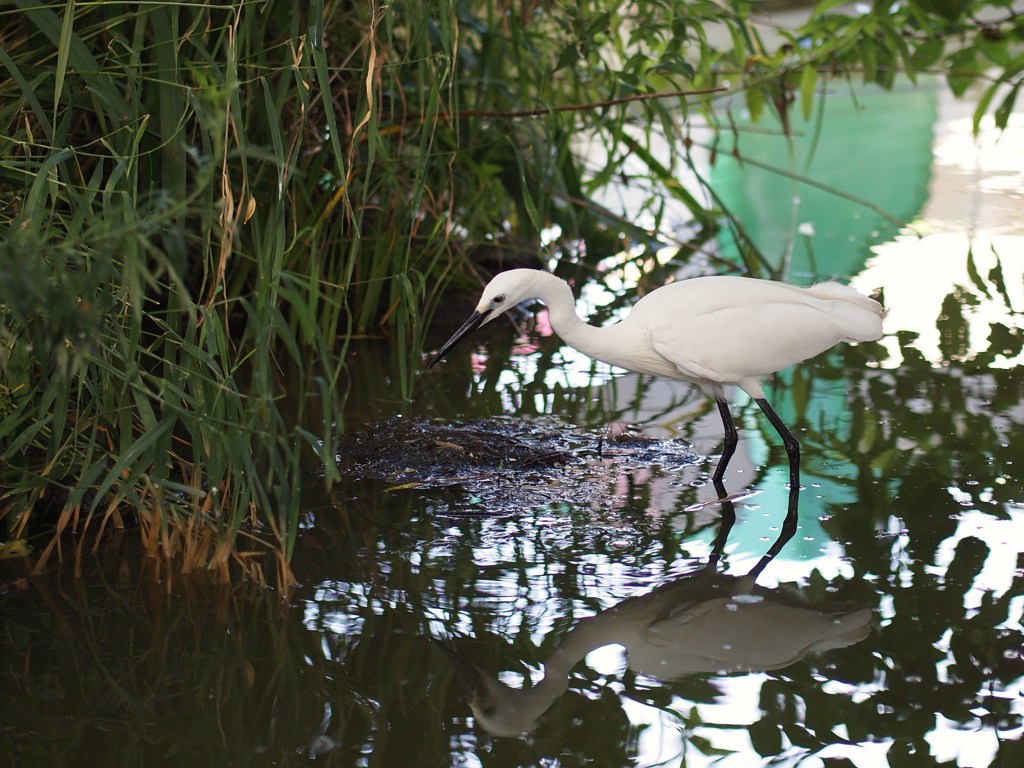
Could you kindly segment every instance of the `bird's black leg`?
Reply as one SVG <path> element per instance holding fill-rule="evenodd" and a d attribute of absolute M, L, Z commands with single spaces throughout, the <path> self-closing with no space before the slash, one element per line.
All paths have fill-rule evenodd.
<path fill-rule="evenodd" d="M 790 489 L 799 489 L 800 485 L 800 445 L 765 398 L 759 398 L 756 402 L 783 440 L 788 455 L 790 468 Z"/>
<path fill-rule="evenodd" d="M 730 413 L 727 401 L 723 398 L 715 398 L 722 420 L 725 433 L 725 439 L 722 454 L 712 478 L 714 483 L 718 484 L 722 482 L 725 470 L 738 445 L 738 433 Z"/>
<path fill-rule="evenodd" d="M 791 486 L 789 493 L 789 498 L 787 514 L 778 538 L 767 552 L 749 573 L 755 580 L 763 570 L 792 538 L 798 528 L 798 511 L 800 491 L 799 486 Z"/>
<path fill-rule="evenodd" d="M 714 567 L 721 559 L 727 539 L 736 520 L 736 516 L 733 503 L 729 498 L 726 489 L 720 480 L 714 480 L 714 486 L 717 494 L 722 503 L 722 513 L 720 529 L 713 543 L 712 550 L 708 565 Z"/>

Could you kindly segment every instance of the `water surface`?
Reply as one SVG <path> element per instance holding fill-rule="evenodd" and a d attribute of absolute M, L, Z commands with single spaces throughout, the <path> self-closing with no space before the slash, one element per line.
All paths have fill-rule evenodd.
<path fill-rule="evenodd" d="M 998 168 L 984 147 L 965 161 L 962 123 L 948 113 L 938 125 L 927 202 L 904 232 L 864 243 L 854 284 L 866 291 L 882 288 L 893 310 L 883 343 L 844 347 L 778 377 L 768 395 L 803 445 L 803 489 L 790 496 L 785 452 L 753 403 L 736 399 L 741 446 L 726 476 L 734 523 L 709 482 L 722 431 L 715 409 L 692 388 L 595 367 L 539 331 L 512 344 L 507 328 L 495 328 L 420 380 L 414 402 L 401 401 L 386 348 L 359 345 L 350 400 L 351 430 L 384 424 L 487 426 L 495 437 L 528 449 L 556 438 L 566 460 L 522 468 L 492 458 L 461 474 L 436 466 L 425 472 L 397 448 L 386 471 L 359 470 L 327 493 L 311 467 L 307 510 L 293 565 L 301 584 L 288 599 L 250 586 L 230 591 L 197 578 L 139 573 L 132 532 L 94 553 L 69 543 L 65 565 L 31 581 L 15 581 L 18 565 L 4 565 L 6 594 L 0 597 L 0 751 L 11 765 L 183 765 L 496 766 L 1023 765 L 1024 761 L 1024 482 L 1022 335 L 1024 238 L 1017 219 L 991 213 L 1019 200 L 1024 162 L 1017 126 L 1000 138 Z M 770 563 L 762 559 L 779 537 L 790 503 L 799 505 L 799 527 Z M 631 423 L 647 441 L 611 440 L 609 425 Z M 940 186 L 970 199 L 949 213 Z M 456 433 L 438 442 L 465 449 Z"/>

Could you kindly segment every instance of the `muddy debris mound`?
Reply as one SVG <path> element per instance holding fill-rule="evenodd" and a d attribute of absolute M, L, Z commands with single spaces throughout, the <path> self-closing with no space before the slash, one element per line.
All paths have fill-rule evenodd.
<path fill-rule="evenodd" d="M 656 439 L 622 425 L 604 429 L 582 429 L 548 416 L 530 420 L 501 418 L 448 422 L 394 418 L 365 427 L 344 437 L 338 457 L 340 470 L 348 476 L 386 481 L 389 492 L 421 489 L 433 494 L 435 510 L 450 514 L 507 514 L 540 504 L 563 502 L 605 504 L 611 502 L 609 484 L 623 472 L 658 469 L 671 472 L 696 461 L 687 441 Z"/>
<path fill-rule="evenodd" d="M 361 476 L 386 478 L 404 474 L 411 480 L 429 483 L 432 478 L 451 477 L 485 471 L 547 469 L 580 460 L 575 452 L 583 447 L 569 442 L 564 431 L 550 429 L 542 423 L 508 419 L 487 419 L 452 423 L 391 419 L 349 435 L 342 443 L 341 469 Z"/>

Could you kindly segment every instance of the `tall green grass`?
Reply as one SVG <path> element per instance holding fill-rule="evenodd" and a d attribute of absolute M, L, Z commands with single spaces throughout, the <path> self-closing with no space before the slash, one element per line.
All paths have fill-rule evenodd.
<path fill-rule="evenodd" d="M 332 289 L 323 279 L 332 255 L 314 224 L 323 195 L 316 182 L 329 148 L 336 159 L 345 151 L 340 135 L 325 143 L 310 113 L 322 107 L 330 77 L 323 49 L 324 11 L 294 15 L 291 4 L 48 4 L 27 0 L 5 13 L 2 173 L 5 235 L 0 245 L 4 344 L 0 417 L 2 513 L 10 535 L 23 537 L 45 508 L 55 515 L 56 533 L 40 551 L 37 568 L 67 541 L 61 534 L 74 529 L 79 547 L 98 541 L 106 528 L 136 520 L 148 552 L 186 570 L 209 567 L 227 576 L 232 563 L 256 578 L 288 584 L 299 511 L 303 445 L 318 453 L 330 478 L 333 437 L 339 419 L 330 396 L 343 366 L 336 336 L 348 334 L 349 280 Z M 301 385 L 322 390 L 320 425 L 313 431 L 303 428 L 304 391 L 284 391 L 280 371 L 312 359 Z M 253 553 L 276 553 L 270 563 Z"/>
<path fill-rule="evenodd" d="M 360 334 L 390 333 L 407 353 L 396 356 L 396 373 L 408 393 L 425 320 L 467 252 L 514 232 L 528 252 L 538 247 L 541 229 L 559 222 L 569 237 L 588 236 L 596 251 L 621 248 L 622 237 L 587 199 L 582 167 L 571 151 L 574 131 L 595 126 L 595 117 L 466 117 L 474 110 L 513 111 L 593 96 L 595 89 L 576 91 L 575 60 L 538 59 L 539 45 L 552 46 L 551 20 L 511 17 L 495 5 L 331 3 L 128 4 L 18 1 L 3 12 L 0 159 L 3 235 L 0 241 L 2 372 L 0 395 L 0 511 L 10 537 L 25 537 L 49 511 L 57 531 L 37 546 L 37 568 L 65 546 L 94 546 L 109 527 L 137 524 L 148 553 L 185 570 L 210 567 L 227 577 L 233 565 L 255 578 L 287 584 L 299 517 L 304 466 L 318 466 L 331 482 L 347 341 Z"/>
<path fill-rule="evenodd" d="M 449 284 L 478 282 L 484 269 L 552 254 L 592 269 L 605 257 L 627 249 L 649 253 L 666 244 L 661 229 L 665 198 L 678 200 L 694 221 L 681 253 L 702 248 L 722 223 L 743 231 L 714 200 L 677 182 L 693 168 L 693 117 L 727 131 L 709 88 L 746 88 L 748 109 L 772 112 L 788 130 L 790 103 L 811 104 L 820 72 L 848 71 L 869 54 L 860 41 L 868 31 L 891 49 L 893 25 L 882 5 L 844 26 L 825 11 L 811 23 L 834 30 L 807 49 L 765 46 L 744 4 L 596 1 L 578 3 L 394 2 L 95 3 L 13 0 L 0 10 L 0 512 L 8 539 L 48 532 L 35 543 L 36 568 L 67 546 L 95 546 L 110 527 L 136 525 L 149 553 L 171 570 L 209 568 L 226 578 L 234 568 L 257 579 L 287 585 L 307 472 L 333 480 L 349 339 L 386 334 L 396 341 L 394 373 L 408 397 L 427 325 Z M 646 196 L 628 221 L 594 203 L 595 195 L 611 183 L 640 187 Z M 922 10 L 907 67 L 939 61 L 926 47 L 939 24 Z M 755 245 L 741 239 L 748 271 L 765 270 Z M 883 83 L 889 71 L 875 56 L 870 76 Z M 723 31 L 725 43 L 713 42 L 712 25 Z"/>

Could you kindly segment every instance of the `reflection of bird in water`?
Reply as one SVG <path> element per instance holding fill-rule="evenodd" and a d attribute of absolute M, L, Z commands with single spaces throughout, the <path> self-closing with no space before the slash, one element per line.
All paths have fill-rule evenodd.
<path fill-rule="evenodd" d="M 543 679 L 532 688 L 514 689 L 480 671 L 441 644 L 470 693 L 470 707 L 481 726 L 493 734 L 508 736 L 534 730 L 537 720 L 568 688 L 570 671 L 591 651 L 610 644 L 625 646 L 629 667 L 635 672 L 666 682 L 697 674 L 724 674 L 781 669 L 814 653 L 849 646 L 867 637 L 873 611 L 826 604 L 803 604 L 779 591 L 756 588 L 751 580 L 702 571 L 673 581 L 642 597 L 627 599 L 610 609 L 579 622 L 545 661 Z"/>
<path fill-rule="evenodd" d="M 627 318 L 616 324 L 600 328 L 587 324 L 575 313 L 573 293 L 567 283 L 546 271 L 519 268 L 498 274 L 485 288 L 477 308 L 463 326 L 440 349 L 427 365 L 432 367 L 467 334 L 524 301 L 537 298 L 547 304 L 551 326 L 566 343 L 594 359 L 635 372 L 694 382 L 716 401 L 725 431 L 725 447 L 712 478 L 720 482 L 739 439 L 724 393 L 724 385 L 737 385 L 754 399 L 783 440 L 789 458 L 791 487 L 799 486 L 799 444 L 765 398 L 761 378 L 826 351 L 838 343 L 876 340 L 882 336 L 883 306 L 851 288 L 832 281 L 806 287 L 733 276 L 712 276 L 679 281 L 656 289 L 636 303 Z"/>
<path fill-rule="evenodd" d="M 718 555 L 707 565 L 679 577 L 645 595 L 628 599 L 578 623 L 544 662 L 544 677 L 532 688 L 513 689 L 468 663 L 445 645 L 437 645 L 447 654 L 470 695 L 470 706 L 479 725 L 495 735 L 514 735 L 534 730 L 538 718 L 568 689 L 570 670 L 592 650 L 617 643 L 626 649 L 631 670 L 662 681 L 675 681 L 694 674 L 724 674 L 781 669 L 809 655 L 854 644 L 868 636 L 872 614 L 871 608 L 852 608 L 846 604 L 806 602 L 793 590 L 759 588 L 755 581 L 769 561 L 793 533 L 786 531 L 750 573 L 737 577 L 717 572 Z M 718 553 L 725 544 L 726 525 L 715 546 Z M 799 494 L 791 493 L 791 508 Z"/>

